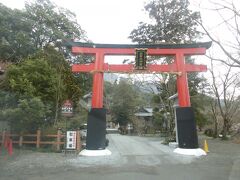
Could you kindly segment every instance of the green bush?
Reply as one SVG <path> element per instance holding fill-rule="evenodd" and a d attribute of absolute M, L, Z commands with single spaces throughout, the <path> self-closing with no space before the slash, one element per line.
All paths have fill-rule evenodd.
<path fill-rule="evenodd" d="M 42 101 L 39 98 L 35 97 L 33 98 L 23 99 L 19 100 L 19 104 L 14 108 L 5 109 L 2 113 L 5 119 L 6 120 L 10 123 L 11 129 L 15 131 L 16 132 L 31 132 L 35 133 L 37 129 L 47 123 L 46 118 L 45 119 L 47 110 L 45 106 Z"/>

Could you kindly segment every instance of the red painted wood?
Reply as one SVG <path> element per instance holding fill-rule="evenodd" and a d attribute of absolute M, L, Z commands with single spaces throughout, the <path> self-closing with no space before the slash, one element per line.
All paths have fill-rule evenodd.
<path fill-rule="evenodd" d="M 129 64 L 127 65 L 123 64 L 119 65 L 114 65 L 105 63 L 104 66 L 104 73 L 134 73 L 141 72 L 141 69 L 140 71 L 136 71 L 133 64 Z M 177 67 L 175 63 L 171 64 L 161 65 L 153 64 L 148 64 L 146 70 L 142 71 L 142 73 L 151 73 L 158 72 L 156 73 L 165 72 L 177 72 Z M 72 66 L 72 72 L 94 72 L 95 68 L 94 63 L 90 64 L 76 64 Z M 203 65 L 185 64 L 184 69 L 185 67 L 186 72 L 200 72 L 207 71 L 207 66 Z"/>
<path fill-rule="evenodd" d="M 177 78 L 177 89 L 178 93 L 179 105 L 181 107 L 189 107 L 191 106 L 190 101 L 190 97 L 189 93 L 187 77 L 187 73 L 185 69 L 185 62 L 184 55 L 180 53 L 178 53 L 177 55 L 176 53 L 176 58 L 175 60 L 178 72 L 181 72 L 181 75 L 178 75 Z"/>
<path fill-rule="evenodd" d="M 93 70 L 95 66 L 94 63 L 90 63 L 92 64 L 76 64 L 72 65 L 72 72 L 89 72 Z"/>
<path fill-rule="evenodd" d="M 118 65 L 106 64 L 106 67 L 105 72 L 120 73 L 130 73 L 134 71 L 134 66 L 133 64 L 129 64 L 125 65 L 126 64 Z"/>
<path fill-rule="evenodd" d="M 99 71 L 93 74 L 93 84 L 92 101 L 92 108 L 102 108 L 103 106 L 103 90 L 104 80 L 103 76 L 104 64 L 104 54 L 102 53 L 97 53 L 94 65 L 94 69 L 99 70 Z M 103 72 L 100 72 L 101 71 Z"/>
<path fill-rule="evenodd" d="M 176 72 L 177 70 L 176 66 L 175 64 L 165 65 L 151 65 L 151 64 L 146 66 L 148 67 L 144 70 L 135 70 L 133 64 L 123 65 L 125 64 L 119 65 L 114 65 L 105 63 L 104 66 L 104 73 L 139 73 L 137 72 L 146 73 L 151 73 L 158 72 L 156 73 L 165 72 Z M 75 72 L 98 72 L 98 70 L 95 70 L 95 68 L 94 64 L 90 64 L 84 65 L 85 64 L 81 64 L 79 65 L 73 65 L 72 67 L 72 71 Z"/>
<path fill-rule="evenodd" d="M 207 66 L 206 65 L 202 65 L 190 64 L 185 64 L 185 68 L 186 72 L 206 72 L 207 70 Z"/>

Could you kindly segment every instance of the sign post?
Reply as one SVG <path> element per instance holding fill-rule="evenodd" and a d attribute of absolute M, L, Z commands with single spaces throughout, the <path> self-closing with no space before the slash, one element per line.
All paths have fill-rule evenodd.
<path fill-rule="evenodd" d="M 66 141 L 67 139 L 66 144 L 66 149 L 73 150 L 77 149 L 76 148 L 76 131 L 66 131 L 67 136 L 66 134 Z"/>
<path fill-rule="evenodd" d="M 73 113 L 73 109 L 72 104 L 70 100 L 66 100 L 63 104 L 62 109 L 62 115 L 66 117 L 65 122 L 66 139 L 65 142 L 65 153 L 66 155 L 66 150 L 69 149 L 75 149 L 76 147 L 76 131 L 67 131 L 67 124 L 68 118 L 72 117 Z"/>
<path fill-rule="evenodd" d="M 66 100 L 63 104 L 62 109 L 62 115 L 66 117 L 72 117 L 73 113 L 73 109 L 72 104 L 70 100 Z"/>

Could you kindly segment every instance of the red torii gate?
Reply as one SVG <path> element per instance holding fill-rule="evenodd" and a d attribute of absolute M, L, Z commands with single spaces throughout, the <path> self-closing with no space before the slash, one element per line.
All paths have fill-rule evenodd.
<path fill-rule="evenodd" d="M 76 64 L 72 66 L 72 72 L 90 72 L 94 73 L 93 78 L 93 87 L 92 104 L 92 108 L 103 108 L 103 73 L 139 73 L 137 72 L 152 73 L 154 72 L 159 73 L 166 72 L 171 73 L 175 73 L 177 76 L 177 87 L 179 99 L 179 107 L 190 107 L 190 99 L 188 87 L 187 76 L 187 72 L 198 72 L 207 71 L 207 67 L 203 65 L 185 64 L 184 56 L 197 55 L 205 55 L 206 49 L 210 47 L 210 43 L 203 43 L 183 45 L 167 45 L 163 44 L 155 45 L 127 45 L 95 44 L 91 44 L 79 43 L 75 42 L 72 48 L 72 53 L 77 54 L 88 54 L 95 55 L 95 62 L 90 64 Z M 167 65 L 155 65 L 151 64 L 146 66 L 148 67 L 144 70 L 135 70 L 133 64 L 109 65 L 111 64 L 104 63 L 104 55 L 135 55 L 135 48 L 145 48 L 150 46 L 151 48 L 147 49 L 147 54 L 150 56 L 175 56 L 175 60 L 174 63 Z"/>
<path fill-rule="evenodd" d="M 192 44 L 163 44 L 141 45 L 117 44 L 97 44 L 74 42 L 70 42 L 68 46 L 72 46 L 72 54 L 86 54 L 95 56 L 95 62 L 90 64 L 74 64 L 72 67 L 72 72 L 89 72 L 93 73 L 93 79 L 92 102 L 92 109 L 103 109 L 103 86 L 104 82 L 103 75 L 105 73 L 159 73 L 167 72 L 165 73 L 173 73 L 177 75 L 177 87 L 179 102 L 180 107 L 191 107 L 188 85 L 187 74 L 189 72 L 200 72 L 207 71 L 207 67 L 205 65 L 187 64 L 185 62 L 185 56 L 198 55 L 204 55 L 207 49 L 211 46 L 211 42 L 198 43 Z M 175 60 L 172 64 L 157 65 L 151 64 L 147 65 L 144 70 L 136 70 L 133 64 L 109 65 L 111 64 L 104 63 L 104 57 L 107 55 L 135 55 L 135 49 L 147 48 L 147 56 L 173 56 Z"/>

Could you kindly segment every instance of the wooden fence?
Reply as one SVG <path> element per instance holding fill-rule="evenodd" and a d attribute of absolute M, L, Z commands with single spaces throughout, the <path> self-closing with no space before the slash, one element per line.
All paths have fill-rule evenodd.
<path fill-rule="evenodd" d="M 23 144 L 35 144 L 36 146 L 36 148 L 40 148 L 41 145 L 54 145 L 56 146 L 56 150 L 59 151 L 61 150 L 61 145 L 65 145 L 65 135 L 61 133 L 61 130 L 59 129 L 57 130 L 57 134 L 51 134 L 43 135 L 40 129 L 38 129 L 36 133 L 37 134 L 25 134 L 21 135 L 17 134 L 9 134 L 9 132 L 5 131 L 4 131 L 1 133 L 0 134 L 1 139 L 0 140 L 0 144 L 4 144 L 3 143 L 7 137 L 9 137 L 13 140 L 13 144 L 16 144 L 20 146 L 18 147 L 22 147 Z M 77 130 L 76 136 L 76 150 L 79 151 L 81 150 L 81 137 L 80 132 L 81 131 Z M 46 138 L 55 138 L 55 141 L 45 141 Z M 34 140 L 26 140 L 25 141 L 26 137 L 32 137 L 36 139 Z"/>

